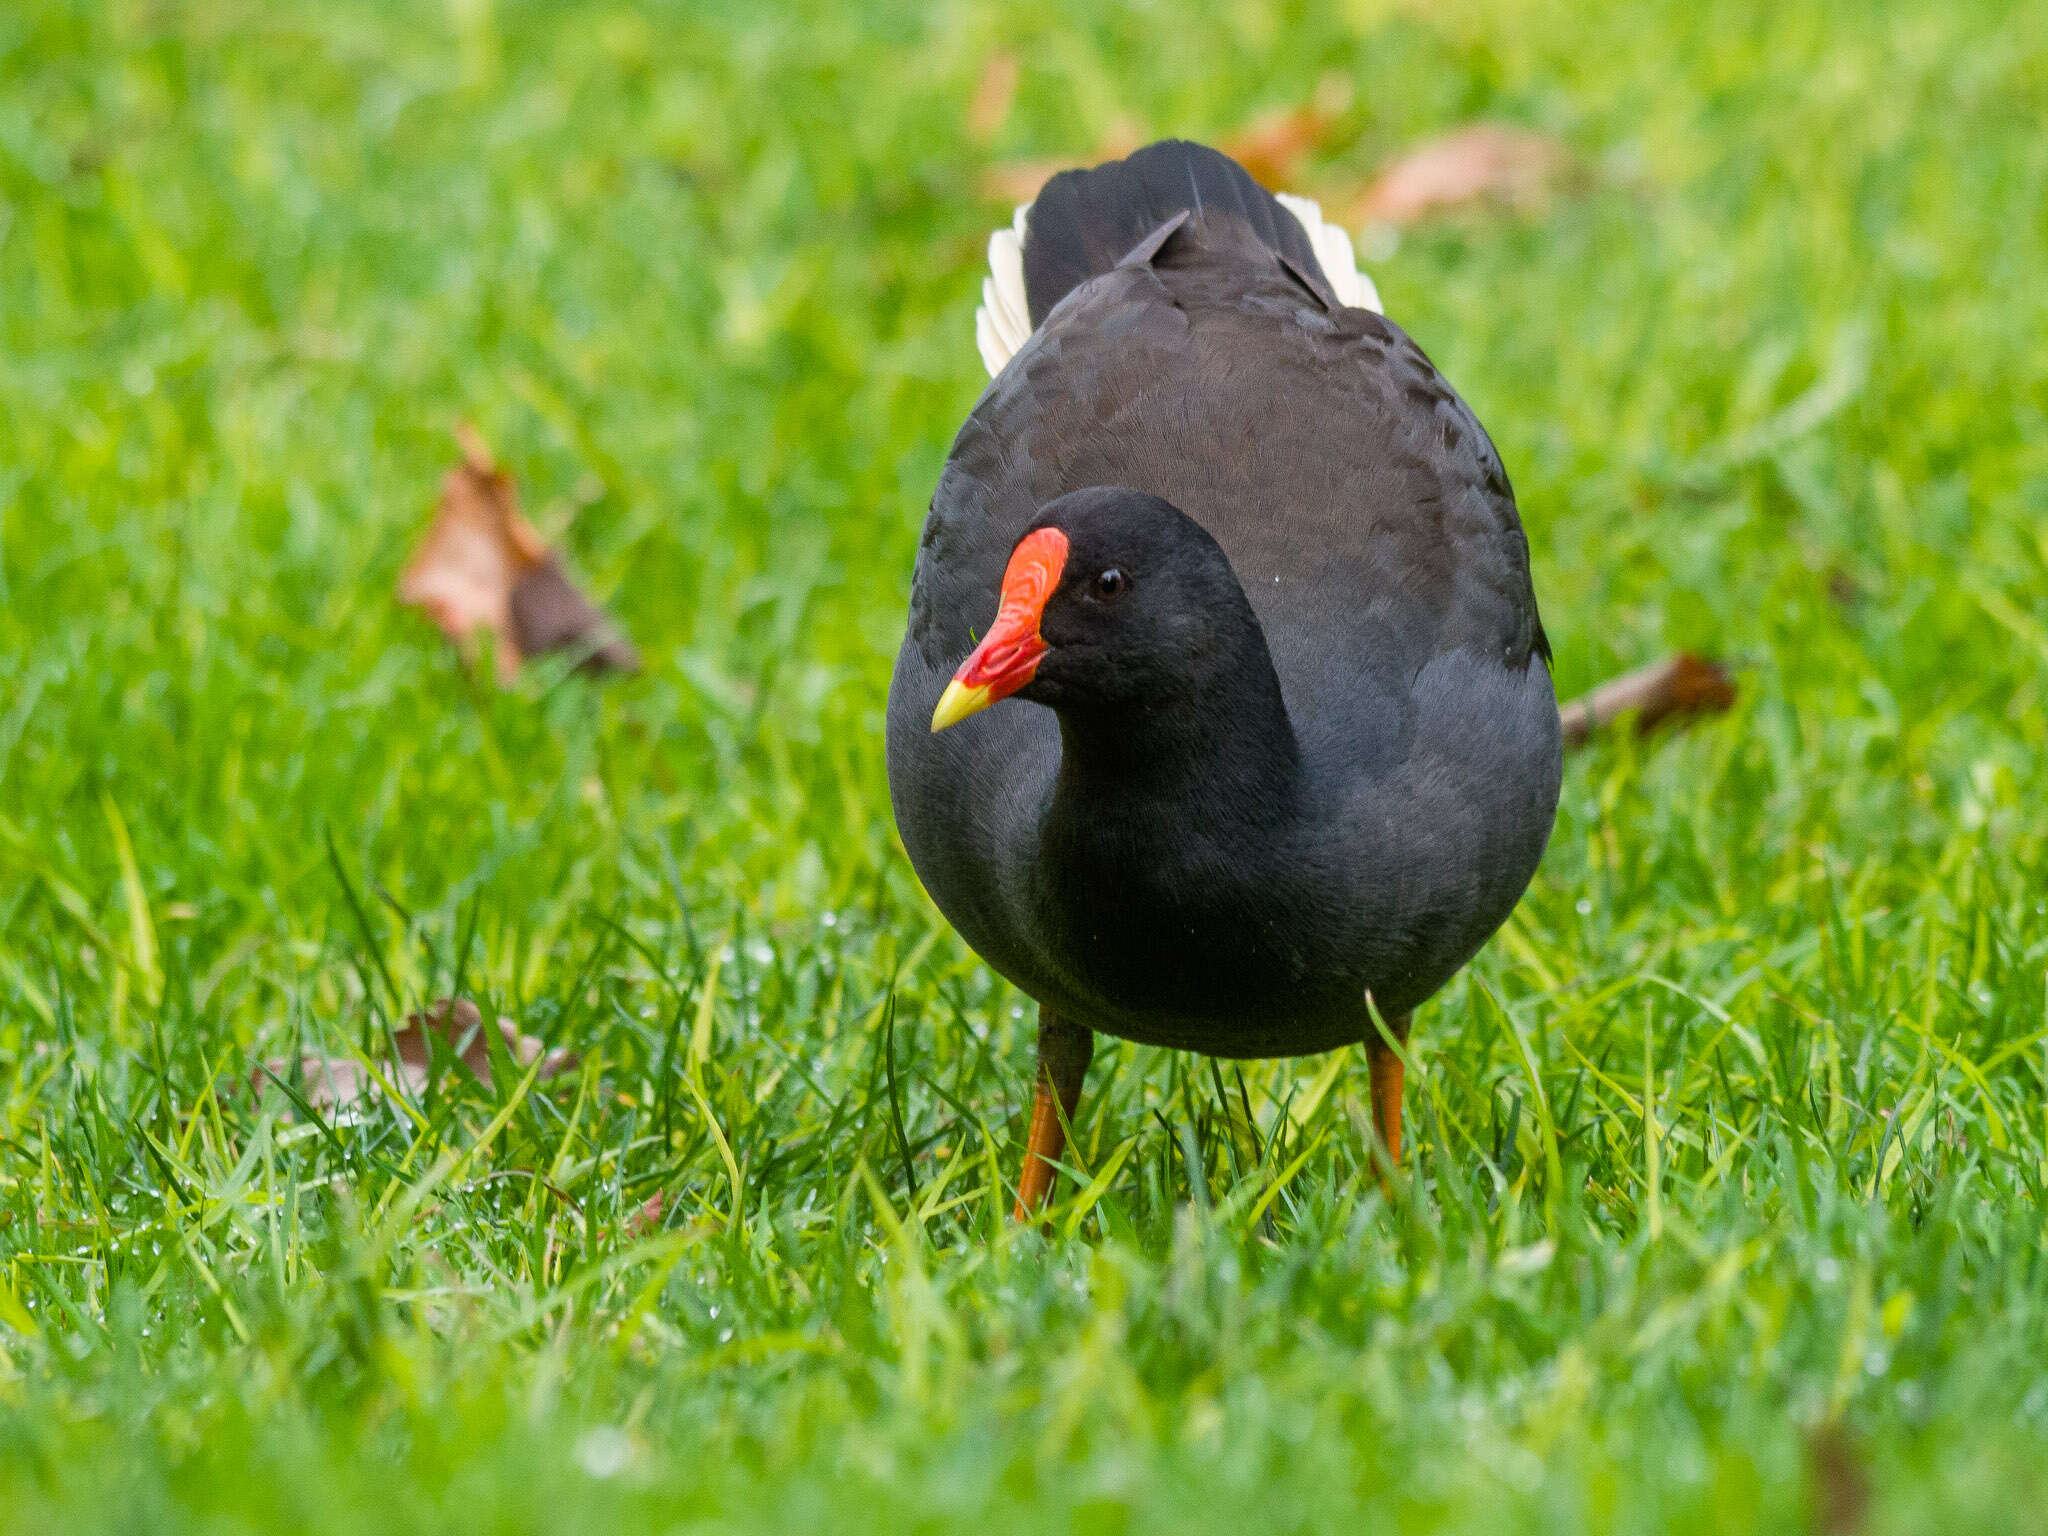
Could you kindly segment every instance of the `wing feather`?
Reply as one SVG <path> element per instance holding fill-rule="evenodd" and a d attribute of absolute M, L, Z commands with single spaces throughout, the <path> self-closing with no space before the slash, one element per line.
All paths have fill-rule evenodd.
<path fill-rule="evenodd" d="M 996 377 L 1032 334 L 1025 281 L 1023 252 L 1032 204 L 1018 206 L 1012 226 L 992 232 L 988 245 L 989 273 L 982 287 L 982 302 L 976 313 L 976 343 L 990 377 Z M 1382 301 L 1370 276 L 1358 268 L 1352 239 L 1340 225 L 1325 221 L 1317 201 L 1292 194 L 1276 194 L 1277 201 L 1300 223 L 1338 300 L 1347 306 L 1383 313 Z"/>

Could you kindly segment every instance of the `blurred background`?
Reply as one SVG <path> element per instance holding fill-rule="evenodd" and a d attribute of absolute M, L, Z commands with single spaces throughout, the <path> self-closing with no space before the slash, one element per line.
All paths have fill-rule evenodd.
<path fill-rule="evenodd" d="M 1302 1527 L 1353 1506 L 1410 1528 L 1728 1529 L 1843 1503 L 1887 1529 L 1936 1513 L 2013 1531 L 2039 1515 L 2048 1397 L 2039 1240 L 2048 825 L 2048 32 L 2036 7 L 1999 3 L 1260 4 L 339 4 L 29 0 L 0 12 L 0 1241 L 0 1485 L 38 1518 L 423 1529 L 462 1507 L 485 1529 L 657 1528 L 660 1510 L 801 1524 L 858 1486 L 933 1521 L 993 1510 L 1110 1531 L 1227 1508 Z M 1614 737 L 1571 765 L 1550 858 L 1510 928 L 1418 1024 L 1436 1060 L 1426 1216 L 1389 1216 L 1345 1131 L 1362 1064 L 1257 1066 L 1220 1098 L 1203 1068 L 1119 1047 L 1087 1154 L 1110 1173 L 1062 1258 L 982 1264 L 984 1201 L 919 1203 L 953 1164 L 1009 1148 L 1028 1066 L 1029 1010 L 954 939 L 914 885 L 888 814 L 880 722 L 921 516 L 951 436 L 986 380 L 972 336 L 987 237 L 1044 173 L 1170 134 L 1226 143 L 1349 226 L 1383 298 L 1488 426 L 1518 491 L 1562 696 L 1678 648 L 1735 664 L 1737 710 L 1675 738 Z M 514 481 L 531 524 L 641 651 L 638 673 L 596 682 L 542 656 L 502 687 L 393 594 L 468 422 Z M 245 1084 L 266 1055 L 370 1053 L 407 1009 L 458 990 L 586 1062 L 550 1096 L 469 1080 L 326 1132 Z M 431 1199 L 416 1181 L 501 1113 L 499 1140 Z M 916 1212 L 932 1275 L 909 1286 L 894 1201 Z"/>
<path fill-rule="evenodd" d="M 30 5 L 7 18 L 4 48 L 5 662 L 10 697 L 50 696 L 13 731 L 0 800 L 18 818 L 118 787 L 130 822 L 211 827 L 217 887 L 276 877 L 319 817 L 389 857 L 475 855 L 476 733 L 531 731 L 492 787 L 526 819 L 561 785 L 565 745 L 525 704 L 452 710 L 434 636 L 387 599 L 466 418 L 518 475 L 531 513 L 651 653 L 648 680 L 604 705 L 665 746 L 633 758 L 716 796 L 744 790 L 733 754 L 786 747 L 811 775 L 837 749 L 864 793 L 879 784 L 872 734 L 921 512 L 947 441 L 982 381 L 970 331 L 986 236 L 1043 166 L 1168 132 L 1225 140 L 1276 113 L 1336 101 L 1288 166 L 1334 216 L 1355 207 L 1389 161 L 1450 128 L 1497 121 L 1541 135 L 1570 160 L 1563 190 L 1527 212 L 1427 219 L 1395 242 L 1367 233 L 1363 265 L 1497 437 L 1525 509 L 1565 693 L 1662 649 L 1689 646 L 1752 659 L 1764 699 L 1858 724 L 1844 764 L 1872 752 L 1910 822 L 1915 734 L 2018 707 L 2031 677 L 1956 668 L 1958 646 L 2006 664 L 2040 659 L 2043 147 L 2019 126 L 2041 102 L 2041 57 L 2001 6 L 1734 12 L 1644 5 L 1597 23 L 1559 7 L 896 7 L 588 9 L 459 3 L 446 10 Z M 864 810 L 859 859 L 821 850 L 854 829 L 813 796 L 726 822 L 807 833 L 832 879 L 890 862 Z M 986 101 L 992 59 L 1015 67 L 1006 109 Z M 535 855 L 557 868 L 573 844 L 549 837 Z M 1925 762 L 1944 781 L 1974 750 Z"/>

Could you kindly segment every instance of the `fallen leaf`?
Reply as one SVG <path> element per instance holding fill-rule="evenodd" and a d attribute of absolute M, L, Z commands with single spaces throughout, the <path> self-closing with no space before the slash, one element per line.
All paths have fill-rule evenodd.
<path fill-rule="evenodd" d="M 1351 222 L 1403 226 L 1476 205 L 1503 206 L 1522 213 L 1537 210 L 1547 202 L 1571 168 L 1571 157 L 1558 141 L 1546 135 L 1497 124 L 1477 122 L 1421 144 L 1388 164 L 1356 203 Z"/>
<path fill-rule="evenodd" d="M 1056 173 L 1090 163 L 1079 159 L 1039 158 L 1028 160 L 1003 162 L 986 168 L 979 177 L 979 188 L 984 198 L 992 202 L 1021 205 L 1034 201 L 1040 188 Z"/>
<path fill-rule="evenodd" d="M 1044 158 L 999 163 L 986 169 L 980 180 L 981 191 L 992 201 L 1010 204 L 1031 203 L 1047 180 L 1061 171 L 1095 165 L 1129 155 L 1145 142 L 1145 129 L 1133 119 L 1117 116 L 1089 156 Z"/>
<path fill-rule="evenodd" d="M 1302 162 L 1314 151 L 1327 146 L 1332 128 L 1352 104 L 1352 86 L 1349 77 L 1334 73 L 1323 76 L 1309 104 L 1270 110 L 1217 142 L 1217 148 L 1239 162 L 1255 180 L 1271 191 L 1300 191 Z"/>
<path fill-rule="evenodd" d="M 1222 139 L 1216 147 L 1240 163 L 1260 184 L 1271 190 L 1289 190 L 1296 181 L 1300 163 L 1320 140 L 1325 121 L 1314 107 L 1283 108 L 1261 115 L 1239 131 Z"/>
<path fill-rule="evenodd" d="M 623 1236 L 629 1240 L 639 1238 L 659 1228 L 665 1211 L 665 1193 L 658 1190 L 634 1212 L 623 1225 Z"/>
<path fill-rule="evenodd" d="M 1686 652 L 1612 679 L 1559 709 L 1567 746 L 1580 746 L 1597 730 L 1628 714 L 1636 715 L 1638 733 L 1646 733 L 1665 720 L 1682 720 L 1703 714 L 1723 712 L 1732 706 L 1736 695 L 1734 685 L 1721 665 Z"/>
<path fill-rule="evenodd" d="M 480 1083 L 494 1087 L 488 1044 L 480 1008 L 467 998 L 437 1000 L 421 1012 L 408 1015 L 406 1026 L 394 1033 L 397 1058 L 391 1073 L 416 1098 L 429 1083 L 432 1053 L 429 1034 L 436 1035 Z M 355 1058 L 308 1055 L 297 1059 L 300 1091 L 314 1108 L 342 1112 L 337 1118 L 357 1118 L 375 1085 L 363 1063 Z M 523 1070 L 540 1061 L 538 1080 L 543 1082 L 573 1068 L 581 1058 L 567 1049 L 548 1050 L 542 1042 L 520 1032 L 512 1019 L 501 1017 L 494 1022 L 512 1061 Z M 290 1057 L 266 1058 L 252 1074 L 252 1085 L 260 1091 L 266 1077 L 289 1083 L 294 1065 Z"/>
<path fill-rule="evenodd" d="M 637 650 L 617 632 L 608 619 L 571 583 L 552 551 L 543 564 L 528 572 L 511 593 L 510 604 L 513 643 L 522 655 L 537 655 L 560 650 L 582 649 L 585 653 L 581 665 L 592 670 L 636 671 L 641 663 Z"/>
<path fill-rule="evenodd" d="M 477 630 L 493 632 L 499 680 L 510 682 L 525 658 L 556 650 L 581 650 L 585 667 L 633 671 L 640 662 L 636 651 L 569 581 L 558 557 L 519 512 L 516 488 L 510 476 L 496 466 L 480 436 L 465 424 L 456 430 L 463 460 L 447 472 L 434 518 L 399 580 L 399 601 L 422 608 L 467 658 L 473 657 Z"/>
<path fill-rule="evenodd" d="M 480 1009 L 469 998 L 443 999 L 431 1003 L 425 1011 L 407 1015 L 407 1026 L 394 1034 L 400 1059 L 408 1071 L 417 1070 L 423 1080 L 431 1059 L 428 1032 L 437 1035 L 483 1084 L 492 1085 L 490 1055 Z M 575 1066 L 580 1057 L 565 1049 L 547 1050 L 543 1042 L 521 1033 L 512 1019 L 500 1016 L 495 1022 L 513 1062 L 523 1070 L 541 1059 L 540 1080 L 549 1079 Z"/>
<path fill-rule="evenodd" d="M 967 109 L 966 125 L 969 138 L 979 144 L 986 144 L 993 140 L 1007 119 L 1014 103 L 1020 75 L 1019 59 L 1013 52 L 997 51 L 988 57 L 978 78 Z"/>
<path fill-rule="evenodd" d="M 297 1059 L 298 1090 L 315 1109 L 341 1111 L 331 1117 L 342 1124 L 360 1117 L 360 1106 L 368 1094 L 369 1078 L 363 1064 L 351 1058 L 305 1056 Z M 291 1084 L 294 1067 L 291 1057 L 267 1057 L 251 1074 L 251 1086 L 260 1094 L 267 1078 Z"/>
<path fill-rule="evenodd" d="M 1275 191 L 1298 191 L 1302 161 L 1312 152 L 1326 146 L 1331 130 L 1352 104 L 1353 88 L 1350 78 L 1334 71 L 1322 77 L 1309 104 L 1269 110 L 1217 141 L 1216 147 L 1237 160 L 1259 183 Z M 1140 122 L 1119 115 L 1088 156 L 1032 159 L 1007 162 L 990 167 L 981 178 L 982 191 L 993 201 L 1013 203 L 1032 202 L 1047 179 L 1064 170 L 1096 165 L 1131 154 L 1149 138 Z M 992 58 L 975 93 L 976 108 L 1002 81 L 996 70 L 997 58 Z M 977 120 L 970 108 L 970 133 Z M 1002 100 L 1002 110 L 1007 113 L 1008 99 Z"/>

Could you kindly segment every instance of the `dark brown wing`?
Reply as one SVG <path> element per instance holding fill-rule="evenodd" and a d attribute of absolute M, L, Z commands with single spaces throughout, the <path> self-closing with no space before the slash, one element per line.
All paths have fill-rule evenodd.
<path fill-rule="evenodd" d="M 960 434 L 932 505 L 913 603 L 913 636 L 931 666 L 953 665 L 972 642 L 968 626 L 989 607 L 1010 549 L 1043 504 L 1088 484 L 1120 484 L 1165 497 L 1204 525 L 1224 548 L 1261 621 L 1303 739 L 1340 741 L 1376 760 L 1397 746 L 1401 699 L 1431 658 L 1462 649 L 1517 670 L 1547 651 L 1531 583 L 1528 548 L 1502 464 L 1484 430 L 1419 348 L 1398 326 L 1369 311 L 1329 307 L 1254 234 L 1233 219 L 1188 220 L 1145 265 L 1115 269 L 1069 294 L 984 396 Z"/>

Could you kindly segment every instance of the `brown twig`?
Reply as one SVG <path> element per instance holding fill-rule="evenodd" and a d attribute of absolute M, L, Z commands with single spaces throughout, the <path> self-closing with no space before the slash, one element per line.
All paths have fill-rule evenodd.
<path fill-rule="evenodd" d="M 1560 708 L 1565 743 L 1569 748 L 1583 745 L 1595 732 L 1627 714 L 1636 716 L 1638 733 L 1646 733 L 1667 720 L 1684 720 L 1703 714 L 1723 712 L 1733 705 L 1736 689 L 1721 665 L 1688 653 L 1682 653 L 1612 679 Z"/>

